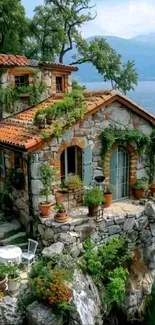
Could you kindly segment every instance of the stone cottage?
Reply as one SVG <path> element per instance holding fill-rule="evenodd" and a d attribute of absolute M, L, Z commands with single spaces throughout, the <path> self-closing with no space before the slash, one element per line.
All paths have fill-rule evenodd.
<path fill-rule="evenodd" d="M 48 139 L 42 138 L 38 127 L 33 125 L 33 120 L 37 111 L 43 108 L 47 108 L 59 100 L 61 92 L 71 92 L 71 71 L 76 71 L 75 67 L 67 66 L 59 64 L 53 64 L 49 63 L 38 63 L 39 73 L 47 76 L 48 69 L 48 98 L 36 105 L 21 112 L 16 113 L 0 121 L 0 172 L 1 190 L 5 181 L 6 175 L 11 168 L 22 168 L 25 174 L 26 185 L 21 191 L 15 190 L 12 192 L 13 197 L 14 209 L 19 213 L 21 221 L 25 224 L 29 222 L 30 216 L 39 214 L 38 204 L 41 199 L 38 194 L 41 188 L 41 182 L 38 178 L 37 170 L 42 161 L 47 161 L 58 169 L 58 178 L 57 183 L 60 184 L 62 179 L 66 178 L 70 173 L 78 175 L 82 178 L 85 186 L 90 186 L 94 177 L 94 172 L 98 166 L 103 167 L 100 136 L 102 131 L 108 127 L 115 127 L 122 130 L 131 129 L 137 129 L 146 134 L 150 134 L 155 125 L 155 117 L 127 97 L 114 90 L 105 91 L 87 92 L 84 94 L 86 109 L 84 117 L 70 128 L 65 129 L 63 136 L 56 138 L 52 133 Z M 124 146 L 114 144 L 107 154 L 104 169 L 105 180 L 106 184 L 114 184 L 116 188 L 115 200 L 123 199 L 129 196 L 130 190 L 130 186 L 137 177 L 146 176 L 146 170 L 142 158 L 135 151 L 131 144 Z M 20 57 L 20 62 L 17 63 L 13 62 L 13 68 L 19 70 L 25 63 L 21 62 L 28 59 Z M 1 77 L 4 83 L 9 72 L 5 71 L 5 76 Z M 51 196 L 50 200 L 54 201 L 54 196 Z M 11 78 L 13 83 L 13 74 Z"/>

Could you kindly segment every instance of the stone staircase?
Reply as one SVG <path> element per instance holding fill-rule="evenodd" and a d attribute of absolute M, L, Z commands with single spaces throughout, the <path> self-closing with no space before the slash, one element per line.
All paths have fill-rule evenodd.
<path fill-rule="evenodd" d="M 15 219 L 10 221 L 4 221 L 4 217 L 3 220 L 0 212 L 1 221 L 0 219 L 0 246 L 13 245 L 15 245 L 19 247 L 24 250 L 27 249 L 28 243 L 28 238 L 27 234 L 24 230 L 19 221 Z"/>

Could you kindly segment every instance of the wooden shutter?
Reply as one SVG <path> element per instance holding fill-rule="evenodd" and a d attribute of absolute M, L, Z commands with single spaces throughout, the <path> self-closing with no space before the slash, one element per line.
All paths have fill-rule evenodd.
<path fill-rule="evenodd" d="M 83 180 L 84 186 L 90 186 L 92 181 L 92 150 L 91 145 L 86 146 L 83 150 Z"/>

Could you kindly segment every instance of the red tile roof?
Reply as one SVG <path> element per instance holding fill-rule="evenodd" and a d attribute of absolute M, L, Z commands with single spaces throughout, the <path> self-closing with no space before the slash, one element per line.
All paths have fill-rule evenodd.
<path fill-rule="evenodd" d="M 5 66 L 3 67 L 12 66 L 21 66 L 21 67 L 25 66 L 36 67 L 41 66 L 50 67 L 54 69 L 58 69 L 70 71 L 77 71 L 78 69 L 77 67 L 69 65 L 67 65 L 59 63 L 53 63 L 49 61 L 42 61 L 30 59 L 27 59 L 25 56 L 8 54 L 0 54 L 0 66 Z"/>
<path fill-rule="evenodd" d="M 9 66 L 27 66 L 29 65 L 29 61 L 25 56 L 15 55 L 0 54 L 0 65 Z"/>
<path fill-rule="evenodd" d="M 37 146 L 45 142 L 45 140 L 40 137 L 40 131 L 37 127 L 33 125 L 33 119 L 37 110 L 50 106 L 60 99 L 52 97 L 47 100 L 41 103 L 36 106 L 14 115 L 5 119 L 0 122 L 0 145 L 4 145 L 8 147 L 18 147 L 18 149 L 25 151 L 31 151 L 35 150 Z M 85 92 L 85 100 L 87 107 L 85 118 L 88 116 L 93 114 L 101 108 L 111 104 L 112 102 L 117 101 L 121 103 L 148 121 L 153 125 L 155 125 L 155 116 L 150 114 L 145 110 L 131 100 L 127 97 L 116 91 L 111 91 Z M 50 128 L 50 132 L 52 135 L 52 125 Z"/>

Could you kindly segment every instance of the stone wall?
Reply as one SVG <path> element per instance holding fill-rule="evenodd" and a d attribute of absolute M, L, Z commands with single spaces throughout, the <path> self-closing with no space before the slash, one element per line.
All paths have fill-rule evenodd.
<path fill-rule="evenodd" d="M 118 235 L 125 235 L 128 241 L 134 245 L 143 248 L 147 248 L 147 254 L 148 256 L 149 247 L 155 243 L 155 206 L 152 207 L 152 203 L 148 203 L 145 208 L 142 206 L 137 206 L 137 212 L 129 212 L 112 213 L 107 210 L 104 214 L 104 219 L 96 220 L 89 218 L 85 215 L 77 216 L 76 215 L 68 221 L 62 224 L 56 222 L 51 218 L 40 218 L 38 225 L 38 239 L 43 245 L 48 247 L 54 243 L 61 242 L 63 245 L 65 252 L 68 252 L 75 257 L 79 255 L 82 244 L 86 239 L 89 235 L 93 241 L 99 245 L 101 244 L 105 244 L 111 236 Z M 155 258 L 153 261 L 150 256 L 150 262 L 149 266 L 155 268 Z"/>

